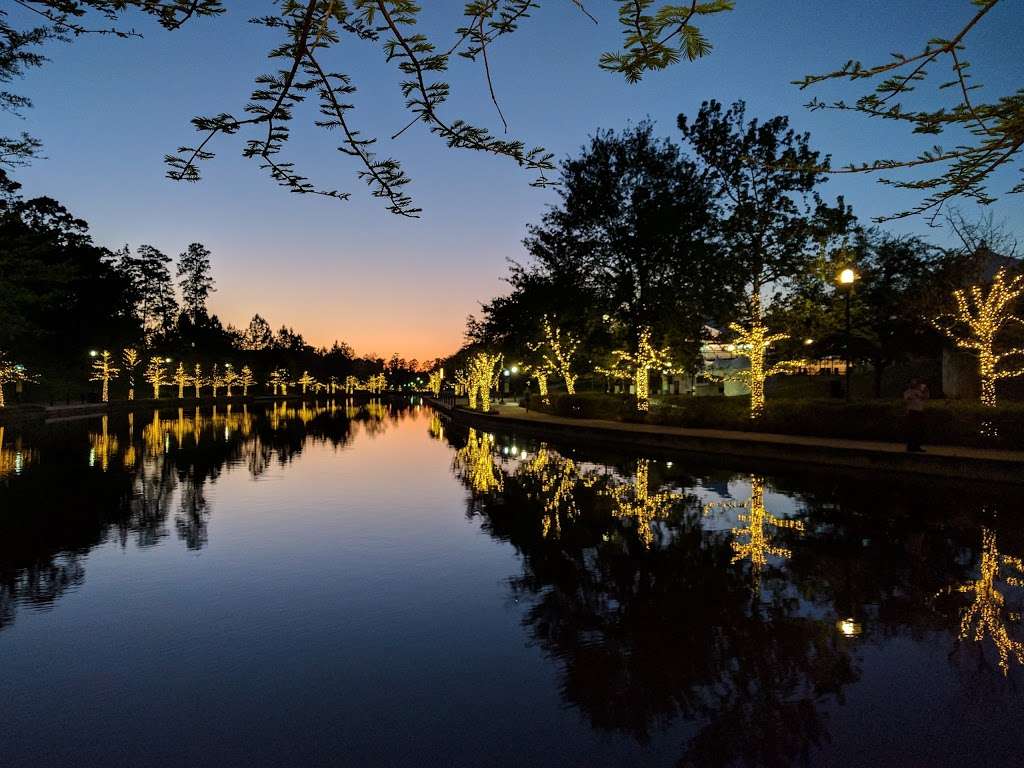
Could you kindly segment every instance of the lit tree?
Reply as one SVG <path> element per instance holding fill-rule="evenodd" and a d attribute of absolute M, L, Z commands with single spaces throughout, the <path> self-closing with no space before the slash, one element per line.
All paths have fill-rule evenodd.
<path fill-rule="evenodd" d="M 380 394 L 386 386 L 387 382 L 386 376 L 381 372 L 370 377 L 367 381 L 366 386 L 369 391 L 374 394 Z"/>
<path fill-rule="evenodd" d="M 1024 348 L 1012 348 L 997 353 L 996 348 L 999 334 L 1012 322 L 1024 326 L 1024 321 L 1011 313 L 1013 306 L 1024 293 L 1024 274 L 1008 279 L 1005 268 L 999 268 L 987 293 L 982 286 L 975 285 L 966 290 L 958 289 L 953 294 L 957 307 L 956 314 L 940 316 L 934 320 L 935 327 L 951 338 L 959 348 L 967 350 L 977 355 L 981 390 L 981 403 L 993 408 L 997 405 L 996 381 L 1024 375 L 1024 366 L 1004 367 L 1009 358 L 1024 358 Z"/>
<path fill-rule="evenodd" d="M 105 403 L 109 402 L 109 384 L 110 380 L 116 378 L 121 371 L 113 365 L 111 353 L 107 350 L 103 350 L 92 364 L 92 373 L 90 381 L 102 381 L 102 391 L 101 400 Z"/>
<path fill-rule="evenodd" d="M 159 399 L 160 395 L 160 387 L 169 383 L 166 377 L 166 371 L 163 358 L 153 357 L 150 361 L 145 373 L 145 379 L 153 388 L 153 395 L 154 399 Z"/>
<path fill-rule="evenodd" d="M 471 382 L 469 374 L 464 369 L 459 369 L 454 373 L 455 391 L 457 395 L 466 395 L 469 400 L 469 409 L 476 409 L 477 393 Z"/>
<path fill-rule="evenodd" d="M 542 320 L 541 325 L 544 337 L 543 341 L 529 345 L 531 350 L 541 355 L 548 370 L 555 372 L 564 380 L 567 394 L 575 394 L 575 383 L 578 377 L 572 371 L 572 362 L 579 343 L 577 339 L 570 333 L 563 334 L 560 328 L 551 324 L 549 319 L 546 315 Z M 543 388 L 546 390 L 546 382 Z M 547 395 L 545 390 L 542 394 Z"/>
<path fill-rule="evenodd" d="M 250 367 L 247 365 L 241 369 L 237 383 L 242 387 L 243 391 L 242 393 L 243 397 L 247 397 L 248 393 L 248 387 L 256 385 L 256 380 Z"/>
<path fill-rule="evenodd" d="M 238 383 L 239 375 L 234 369 L 233 365 L 230 363 L 226 363 L 224 373 L 222 378 L 228 399 L 232 397 L 232 389 L 235 384 Z"/>
<path fill-rule="evenodd" d="M 280 389 L 280 394 L 287 395 L 287 388 L 289 381 L 289 374 L 286 369 L 280 368 L 272 371 L 268 384 L 272 387 L 272 394 L 277 395 Z"/>
<path fill-rule="evenodd" d="M 301 377 L 296 381 L 301 387 L 302 394 L 306 394 L 308 386 L 313 386 L 317 383 L 315 378 L 308 371 L 304 371 Z"/>
<path fill-rule="evenodd" d="M 429 374 L 428 383 L 428 389 L 435 397 L 439 396 L 444 377 L 444 371 L 442 367 L 433 371 Z"/>
<path fill-rule="evenodd" d="M 220 372 L 217 364 L 213 364 L 208 382 L 212 390 L 212 396 L 215 400 L 218 396 L 218 391 L 224 384 L 224 378 Z"/>
<path fill-rule="evenodd" d="M 192 381 L 184 366 L 183 362 L 179 362 L 174 377 L 175 382 L 178 386 L 178 399 L 184 399 L 184 390 Z"/>
<path fill-rule="evenodd" d="M 201 395 L 201 387 L 207 383 L 203 376 L 201 365 L 200 363 L 195 363 L 192 379 L 192 383 L 195 389 L 195 397 L 198 399 Z"/>
<path fill-rule="evenodd" d="M 654 540 L 653 524 L 656 520 L 663 519 L 678 498 L 679 494 L 671 492 L 650 493 L 649 484 L 649 459 L 639 459 L 633 483 L 618 484 L 605 492 L 614 500 L 616 517 L 635 521 L 638 534 L 645 547 L 650 547 Z"/>
<path fill-rule="evenodd" d="M 704 506 L 704 515 L 710 514 L 713 510 L 736 509 L 749 509 L 748 514 L 738 514 L 737 520 L 746 526 L 734 529 L 735 536 L 732 542 L 733 555 L 732 564 L 748 559 L 751 563 L 754 589 L 759 592 L 761 574 L 769 556 L 785 559 L 792 556 L 790 549 L 771 545 L 765 526 L 770 526 L 777 529 L 786 529 L 803 532 L 805 527 L 802 521 L 776 517 L 767 512 L 764 505 L 764 479 L 757 476 L 750 476 L 751 497 L 743 502 L 735 500 L 709 503 Z"/>
<path fill-rule="evenodd" d="M 354 392 L 360 385 L 358 378 L 353 375 L 348 375 L 345 379 L 345 392 L 350 395 L 354 393 Z"/>
<path fill-rule="evenodd" d="M 749 369 L 732 372 L 723 378 L 731 380 L 739 380 L 750 389 L 750 418 L 757 419 L 763 415 L 765 407 L 765 382 L 767 378 L 780 373 L 797 369 L 807 364 L 806 360 L 790 360 L 777 362 L 769 366 L 766 361 L 768 351 L 775 342 L 787 339 L 788 335 L 783 333 L 771 334 L 763 323 L 758 319 L 747 329 L 733 322 L 729 327 L 738 335 L 733 342 L 736 354 L 749 359 L 750 363 Z"/>
<path fill-rule="evenodd" d="M 613 378 L 632 381 L 636 392 L 636 407 L 638 411 L 649 411 L 649 390 L 650 372 L 659 370 L 669 373 L 672 369 L 672 365 L 669 347 L 658 349 L 651 344 L 651 329 L 644 327 L 640 333 L 636 352 L 632 353 L 624 350 L 614 350 L 613 355 L 613 366 L 609 369 L 597 368 L 597 371 Z"/>
<path fill-rule="evenodd" d="M 474 493 L 482 494 L 494 491 L 500 491 L 503 487 L 503 478 L 493 459 L 495 449 L 493 435 L 478 432 L 470 427 L 466 445 L 456 451 L 453 461 L 453 469 L 469 486 Z"/>
<path fill-rule="evenodd" d="M 523 366 L 524 372 L 531 373 L 536 380 L 538 385 L 538 391 L 547 403 L 548 391 L 548 379 L 552 372 L 547 361 L 544 362 L 534 365 L 527 364 Z"/>
<path fill-rule="evenodd" d="M 23 365 L 13 363 L 8 360 L 2 351 L 0 351 L 0 409 L 5 408 L 5 400 L 3 390 L 5 384 L 21 382 L 30 382 L 34 380 L 27 373 Z"/>
<path fill-rule="evenodd" d="M 340 387 L 339 380 L 337 376 L 329 376 L 329 388 L 331 394 L 335 394 Z"/>
<path fill-rule="evenodd" d="M 133 348 L 125 348 L 122 353 L 122 361 L 129 385 L 128 394 L 128 400 L 134 400 L 135 396 L 135 376 L 134 372 L 140 361 L 139 352 Z"/>
<path fill-rule="evenodd" d="M 475 354 L 469 361 L 467 365 L 470 393 L 475 391 L 476 397 L 470 395 L 470 408 L 474 407 L 474 399 L 479 402 L 480 409 L 486 412 L 490 412 L 490 399 L 491 391 L 496 385 L 501 372 L 502 358 L 501 354 L 492 354 L 481 351 Z"/>
<path fill-rule="evenodd" d="M 962 641 L 971 637 L 976 642 L 981 643 L 987 634 L 991 637 L 999 655 L 999 666 L 1005 677 L 1008 673 L 1011 656 L 1018 664 L 1024 664 L 1024 641 L 1010 639 L 1003 615 L 1005 600 L 995 583 L 1004 567 L 1015 570 L 1020 576 L 1006 575 L 1002 580 L 1013 587 L 1024 587 L 1024 560 L 999 553 L 995 532 L 983 527 L 982 534 L 982 557 L 979 578 L 957 588 L 958 592 L 971 595 L 972 603 L 962 612 L 959 637 Z M 1019 620 L 1019 616 L 1012 615 L 1008 618 Z"/>

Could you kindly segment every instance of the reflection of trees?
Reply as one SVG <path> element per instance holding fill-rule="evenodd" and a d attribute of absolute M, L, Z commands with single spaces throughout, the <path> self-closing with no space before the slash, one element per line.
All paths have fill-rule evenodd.
<path fill-rule="evenodd" d="M 503 486 L 503 475 L 495 463 L 494 458 L 495 443 L 493 435 L 486 433 L 479 433 L 473 428 L 469 428 L 467 443 L 456 451 L 453 461 L 453 469 L 475 494 L 486 494 L 492 491 L 500 491 Z"/>
<path fill-rule="evenodd" d="M 574 492 L 578 484 L 591 482 L 582 476 L 576 463 L 571 459 L 564 457 L 542 444 L 531 458 L 521 462 L 517 472 L 524 482 L 532 481 L 535 485 L 533 492 L 543 507 L 542 531 L 544 536 L 560 534 L 562 517 L 572 517 L 576 511 Z"/>
<path fill-rule="evenodd" d="M 961 611 L 959 640 L 982 644 L 986 637 L 990 638 L 998 654 L 1000 668 L 1004 676 L 1008 674 L 1011 660 L 1024 665 L 1024 642 L 1010 638 L 1008 623 L 1019 623 L 1021 619 L 1020 613 L 1006 611 L 1004 594 L 996 587 L 999 580 L 1012 587 L 1024 587 L 1024 560 L 1000 553 L 995 532 L 988 528 L 982 528 L 982 547 L 979 577 L 956 588 L 956 591 L 970 596 L 971 603 Z"/>
<path fill-rule="evenodd" d="M 753 588 L 756 593 L 760 591 L 761 576 L 770 556 L 786 560 L 793 555 L 790 549 L 772 544 L 766 526 L 776 529 L 787 529 L 803 533 L 805 529 L 802 521 L 777 517 L 767 512 L 764 503 L 764 479 L 753 474 L 750 478 L 751 492 L 749 499 L 742 501 L 732 500 L 708 503 L 704 507 L 705 516 L 715 510 L 745 509 L 749 512 L 737 514 L 737 520 L 745 526 L 733 528 L 734 536 L 731 544 L 734 554 L 732 562 L 750 561 L 751 565 Z"/>
<path fill-rule="evenodd" d="M 83 579 L 82 557 L 93 548 L 108 541 L 147 547 L 166 539 L 170 517 L 177 536 L 189 549 L 200 549 L 207 541 L 207 525 L 211 510 L 205 491 L 229 466 L 245 466 L 254 477 L 276 464 L 285 466 L 311 444 L 344 445 L 353 438 L 351 424 L 338 404 L 312 402 L 302 406 L 268 406 L 266 411 L 251 412 L 249 407 L 157 413 L 102 416 L 97 426 L 78 421 L 46 426 L 35 435 L 30 428 L 8 443 L 0 426 L 0 481 L 0 536 L 0 628 L 13 621 L 18 604 L 50 605 L 65 589 Z"/>
<path fill-rule="evenodd" d="M 671 492 L 650 493 L 649 461 L 643 457 L 636 461 L 636 471 L 632 483 L 614 485 L 607 489 L 607 494 L 614 500 L 614 512 L 619 518 L 634 522 L 640 539 L 649 548 L 655 540 L 655 522 L 665 518 L 679 496 Z"/>

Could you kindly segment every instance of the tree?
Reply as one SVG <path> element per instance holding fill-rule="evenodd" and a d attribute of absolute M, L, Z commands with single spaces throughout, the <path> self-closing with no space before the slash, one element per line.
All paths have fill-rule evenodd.
<path fill-rule="evenodd" d="M 128 393 L 128 401 L 134 400 L 135 390 L 135 383 L 134 372 L 140 361 L 139 352 L 135 349 L 130 347 L 124 349 L 122 353 L 122 360 L 128 383 L 129 388 Z"/>
<path fill-rule="evenodd" d="M 280 394 L 286 395 L 290 377 L 287 369 L 279 368 L 271 372 L 268 384 L 271 386 L 273 395 L 277 395 L 280 389 Z"/>
<path fill-rule="evenodd" d="M 103 350 L 92 364 L 92 374 L 90 378 L 91 381 L 102 381 L 102 388 L 101 401 L 105 403 L 109 402 L 109 384 L 110 380 L 116 378 L 121 371 L 113 365 L 110 351 Z"/>
<path fill-rule="evenodd" d="M 211 373 L 207 383 L 210 385 L 212 392 L 212 396 L 215 400 L 218 395 L 218 391 L 224 384 L 224 379 L 221 373 L 220 373 L 218 365 L 214 363 L 211 369 Z"/>
<path fill-rule="evenodd" d="M 242 348 L 251 351 L 257 351 L 269 349 L 274 345 L 274 339 L 273 332 L 268 322 L 258 314 L 254 314 L 243 336 L 243 341 Z"/>
<path fill-rule="evenodd" d="M 178 399 L 184 399 L 184 390 L 192 380 L 185 368 L 183 363 L 179 362 L 174 376 L 174 380 L 178 386 Z"/>
<path fill-rule="evenodd" d="M 301 387 L 302 394 L 306 394 L 308 387 L 316 384 L 316 379 L 307 371 L 303 372 L 302 376 L 298 380 L 297 382 Z"/>
<path fill-rule="evenodd" d="M 154 336 L 171 328 L 177 313 L 177 307 L 170 273 L 167 265 L 171 263 L 171 259 L 156 248 L 149 245 L 141 245 L 133 256 L 127 245 L 119 254 L 119 267 L 131 282 L 135 295 L 136 314 L 150 342 Z"/>
<path fill-rule="evenodd" d="M 194 367 L 192 377 L 192 384 L 195 390 L 195 397 L 198 399 L 201 395 L 201 387 L 208 383 L 204 377 L 202 372 L 202 368 L 201 364 L 197 362 Z"/>
<path fill-rule="evenodd" d="M 166 370 L 164 366 L 164 359 L 157 357 L 153 357 L 150 361 L 145 373 L 146 380 L 153 388 L 153 399 L 159 399 L 160 395 L 160 387 L 169 383 L 166 377 Z"/>
<path fill-rule="evenodd" d="M 5 399 L 3 391 L 3 386 L 10 383 L 28 382 L 32 380 L 26 371 L 24 366 L 20 364 L 16 364 L 8 360 L 4 353 L 0 350 L 0 409 L 5 408 Z"/>
<path fill-rule="evenodd" d="M 656 349 L 651 342 L 651 333 L 649 327 L 640 330 L 636 353 L 625 350 L 614 350 L 613 355 L 613 364 L 609 369 L 597 368 L 599 372 L 614 378 L 633 382 L 635 390 L 636 410 L 643 412 L 649 411 L 649 389 L 650 373 L 658 369 L 668 373 L 672 370 L 672 364 L 669 347 Z"/>
<path fill-rule="evenodd" d="M 530 345 L 532 350 L 540 354 L 544 361 L 543 368 L 548 371 L 557 372 L 562 378 L 565 385 L 567 394 L 575 394 L 575 384 L 577 376 L 572 370 L 573 360 L 579 342 L 571 333 L 565 333 L 564 338 L 560 328 L 552 325 L 549 317 L 545 316 L 542 321 L 543 341 Z M 541 394 L 546 396 L 546 378 L 545 376 Z M 542 376 L 538 376 L 539 384 Z"/>
<path fill-rule="evenodd" d="M 953 296 L 956 303 L 956 313 L 938 316 L 935 321 L 935 327 L 953 340 L 957 346 L 977 355 L 982 405 L 996 407 L 996 382 L 1002 379 L 1024 376 L 1024 363 L 1014 367 L 1006 367 L 1007 361 L 1024 358 L 1024 348 L 1012 348 L 996 352 L 1000 333 L 1012 324 L 1024 325 L 1024 320 L 1012 314 L 1013 307 L 1024 294 L 1024 275 L 1009 277 L 1004 268 L 999 268 L 987 290 L 979 285 L 954 291 Z"/>
<path fill-rule="evenodd" d="M 214 291 L 214 281 L 210 275 L 211 266 L 210 251 L 200 243 L 191 243 L 186 251 L 178 256 L 177 275 L 182 293 L 183 311 L 188 314 L 193 324 L 200 325 L 208 316 L 206 304 L 210 293 Z"/>
<path fill-rule="evenodd" d="M 255 385 L 256 381 L 251 368 L 247 365 L 242 368 L 238 378 L 238 383 L 243 389 L 243 397 L 248 397 L 248 388 Z"/>
<path fill-rule="evenodd" d="M 471 409 L 474 399 L 478 399 L 480 409 L 486 413 L 490 411 L 490 398 L 491 390 L 496 386 L 501 370 L 502 356 L 479 350 L 468 362 L 467 369 L 470 391 L 476 395 L 470 393 Z"/>

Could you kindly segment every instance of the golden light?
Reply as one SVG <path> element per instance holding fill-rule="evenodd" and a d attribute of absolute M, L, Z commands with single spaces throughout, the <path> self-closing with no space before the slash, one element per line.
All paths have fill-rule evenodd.
<path fill-rule="evenodd" d="M 317 383 L 315 378 L 307 371 L 303 372 L 302 376 L 298 380 L 297 382 L 301 387 L 302 394 L 306 394 L 308 387 L 313 386 Z"/>
<path fill-rule="evenodd" d="M 178 386 L 178 399 L 183 399 L 185 387 L 193 381 L 185 369 L 183 363 L 179 362 L 174 375 L 174 380 Z"/>
<path fill-rule="evenodd" d="M 134 400 L 135 394 L 134 386 L 135 388 L 134 371 L 140 360 L 138 351 L 133 348 L 125 348 L 122 352 L 122 361 L 128 380 L 129 387 L 128 394 L 128 400 Z"/>
<path fill-rule="evenodd" d="M 493 459 L 494 449 L 494 439 L 491 434 L 479 433 L 470 427 L 466 445 L 457 451 L 453 460 L 453 469 L 469 486 L 473 492 L 483 494 L 492 491 L 500 491 L 503 487 L 503 478 Z"/>
<path fill-rule="evenodd" d="M 843 285 L 851 285 L 857 280 L 857 273 L 851 268 L 845 268 L 838 274 L 838 282 Z"/>
<path fill-rule="evenodd" d="M 109 384 L 110 380 L 116 378 L 121 371 L 113 365 L 110 351 L 103 350 L 99 358 L 92 363 L 92 374 L 89 381 L 102 381 L 102 390 L 101 401 L 105 403 L 109 402 Z M 98 354 L 93 350 L 90 354 L 95 358 Z"/>
<path fill-rule="evenodd" d="M 1012 348 L 996 353 L 997 337 L 1005 326 L 1011 323 L 1024 324 L 1024 320 L 1012 314 L 1011 308 L 1024 293 L 1024 275 L 1019 275 L 1007 281 L 1006 269 L 1001 267 L 996 273 L 987 294 L 981 286 L 973 286 L 966 290 L 959 289 L 952 293 L 957 306 L 956 315 L 943 315 L 933 319 L 933 325 L 954 341 L 957 347 L 971 352 L 978 356 L 978 369 L 981 387 L 980 399 L 983 405 L 993 407 L 997 405 L 996 390 L 997 380 L 1024 376 L 1024 366 L 1013 368 L 1002 367 L 1010 357 L 1024 358 L 1024 348 Z"/>
<path fill-rule="evenodd" d="M 737 334 L 733 347 L 738 356 L 748 358 L 750 365 L 749 369 L 732 372 L 720 378 L 726 381 L 739 381 L 747 386 L 750 391 L 750 419 L 758 419 L 763 415 L 765 407 L 765 381 L 771 376 L 801 368 L 807 365 L 807 360 L 784 360 L 767 367 L 767 353 L 775 342 L 787 339 L 788 335 L 784 333 L 769 333 L 768 329 L 759 319 L 747 329 L 736 323 L 729 324 L 730 329 Z"/>
<path fill-rule="evenodd" d="M 5 408 L 5 400 L 3 390 L 4 385 L 10 383 L 18 383 L 33 382 L 36 380 L 28 374 L 23 365 L 14 363 L 9 361 L 1 350 L 0 353 L 0 408 Z"/>
<path fill-rule="evenodd" d="M 226 363 L 222 379 L 226 390 L 226 394 L 229 399 L 232 397 L 232 387 L 238 382 L 239 376 L 231 363 Z"/>
<path fill-rule="evenodd" d="M 491 390 L 497 386 L 502 369 L 502 355 L 479 351 L 469 361 L 467 366 L 469 403 L 470 408 L 475 408 L 478 402 L 481 411 L 490 412 L 490 400 Z"/>
<path fill-rule="evenodd" d="M 846 637 L 851 638 L 858 637 L 862 632 L 862 626 L 852 618 L 845 618 L 837 621 L 836 626 L 840 633 Z"/>
<path fill-rule="evenodd" d="M 110 435 L 108 431 L 108 416 L 104 414 L 101 420 L 101 433 L 89 433 L 90 447 L 89 465 L 94 467 L 98 459 L 103 472 L 108 471 L 111 457 L 119 452 L 119 444 L 116 436 Z"/>
<path fill-rule="evenodd" d="M 195 397 L 198 399 L 201 395 L 201 387 L 206 383 L 203 377 L 201 365 L 200 363 L 196 363 L 194 367 L 194 373 L 193 371 L 192 381 L 195 391 Z"/>
<path fill-rule="evenodd" d="M 614 512 L 617 517 L 636 521 L 638 534 L 645 547 L 650 547 L 654 541 L 654 522 L 663 519 L 679 497 L 678 493 L 666 492 L 653 494 L 649 493 L 649 459 L 638 459 L 633 483 L 617 485 L 604 493 L 614 500 L 615 508 Z"/>
<path fill-rule="evenodd" d="M 0 423 L 0 479 L 13 475 L 20 475 L 26 467 L 33 463 L 36 457 L 36 452 L 31 449 L 23 448 L 20 438 L 16 439 L 13 447 L 6 446 L 4 438 L 4 426 Z"/>
<path fill-rule="evenodd" d="M 539 497 L 542 502 L 545 515 L 542 521 L 542 534 L 546 537 L 559 535 L 561 531 L 561 523 L 563 519 L 575 516 L 577 511 L 574 494 L 574 490 L 581 479 L 575 462 L 558 454 L 542 444 L 532 459 L 527 460 L 527 455 L 524 450 L 521 454 L 523 460 L 516 474 L 534 479 L 539 483 Z M 512 452 L 514 456 L 519 452 L 513 445 Z"/>
<path fill-rule="evenodd" d="M 543 334 L 543 341 L 528 344 L 531 351 L 539 353 L 543 360 L 543 367 L 553 373 L 557 372 L 563 379 L 567 394 L 575 394 L 575 386 L 578 376 L 572 372 L 572 362 L 579 344 L 578 340 L 568 332 L 563 335 L 560 328 L 551 324 L 550 318 L 546 316 L 542 318 L 541 326 Z M 515 374 L 518 370 L 514 365 L 510 372 Z M 538 366 L 534 366 L 534 370 L 538 370 Z"/>
<path fill-rule="evenodd" d="M 649 388 L 650 372 L 656 370 L 673 372 L 669 347 L 658 349 L 651 344 L 651 328 L 645 327 L 640 331 L 636 354 L 625 350 L 614 350 L 613 355 L 613 366 L 608 369 L 597 367 L 597 371 L 613 378 L 633 381 L 636 395 L 636 406 L 638 411 L 649 411 Z"/>
<path fill-rule="evenodd" d="M 244 366 L 241 371 L 237 383 L 243 388 L 243 397 L 247 397 L 249 387 L 255 385 L 256 381 L 253 372 L 249 366 Z"/>
<path fill-rule="evenodd" d="M 166 377 L 166 370 L 164 366 L 164 361 L 160 358 L 152 358 L 145 372 L 145 380 L 150 383 L 153 388 L 153 395 L 154 399 L 159 399 L 160 395 L 160 387 L 169 383 Z"/>

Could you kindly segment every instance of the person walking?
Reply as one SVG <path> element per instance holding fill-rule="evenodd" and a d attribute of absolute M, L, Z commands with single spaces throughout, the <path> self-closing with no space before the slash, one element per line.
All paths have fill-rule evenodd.
<path fill-rule="evenodd" d="M 903 394 L 906 410 L 907 452 L 925 452 L 921 444 L 923 433 L 923 426 L 925 403 L 929 398 L 929 391 L 927 385 L 919 379 L 913 379 Z"/>

